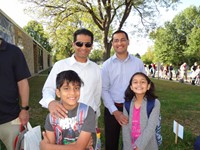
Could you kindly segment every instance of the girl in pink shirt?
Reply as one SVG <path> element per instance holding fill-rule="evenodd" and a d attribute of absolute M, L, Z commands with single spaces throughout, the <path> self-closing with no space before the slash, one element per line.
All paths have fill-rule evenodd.
<path fill-rule="evenodd" d="M 160 103 L 157 97 L 154 93 L 155 88 L 153 83 L 144 73 L 138 72 L 133 75 L 127 88 L 125 92 L 125 100 L 127 101 L 131 101 L 130 106 L 130 113 L 128 113 L 124 107 L 123 113 L 128 117 L 129 117 L 129 121 L 128 125 L 123 125 L 122 129 L 123 147 L 124 150 L 156 150 L 158 149 L 158 145 L 156 140 L 155 131 L 156 126 L 158 122 L 160 111 Z M 147 100 L 153 100 L 151 99 L 155 99 L 155 104 L 153 108 L 149 117 L 147 115 Z"/>

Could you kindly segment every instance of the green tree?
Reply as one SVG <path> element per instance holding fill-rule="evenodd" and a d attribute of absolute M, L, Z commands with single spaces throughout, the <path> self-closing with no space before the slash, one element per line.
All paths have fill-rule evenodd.
<path fill-rule="evenodd" d="M 141 58 L 144 63 L 146 64 L 150 64 L 154 62 L 155 58 L 154 57 L 154 53 L 153 46 L 149 47 L 148 47 L 147 51 L 144 55 L 143 54 Z"/>
<path fill-rule="evenodd" d="M 53 48 L 53 52 L 55 56 L 53 61 L 55 62 L 61 59 L 63 59 L 71 56 L 74 52 L 73 48 L 72 47 L 73 31 L 74 30 L 70 27 L 66 27 L 68 28 L 60 28 L 55 31 L 57 32 L 50 32 L 51 42 Z M 51 30 L 50 28 L 49 30 Z"/>
<path fill-rule="evenodd" d="M 51 48 L 52 49 L 48 40 L 48 36 L 46 32 L 45 32 L 43 27 L 41 23 L 38 23 L 37 21 L 31 20 L 33 21 L 29 21 L 27 25 L 22 28 L 35 40 L 39 43 L 49 52 L 51 52 Z"/>
<path fill-rule="evenodd" d="M 173 22 L 166 22 L 164 26 L 159 28 L 155 31 L 150 33 L 150 38 L 154 40 L 154 45 L 156 57 L 162 62 L 165 63 L 171 63 L 177 65 L 183 62 L 187 62 L 190 66 L 194 61 L 199 60 L 199 56 L 200 50 L 198 45 L 200 40 L 199 31 L 200 21 L 199 17 L 200 11 L 196 7 L 192 6 L 188 8 L 187 8 L 182 12 L 174 17 L 172 21 Z"/>
<path fill-rule="evenodd" d="M 87 14 L 81 14 L 84 19 L 84 22 L 83 22 L 79 20 L 80 16 L 74 15 L 71 18 L 69 17 L 61 22 L 56 22 L 56 21 L 51 24 L 49 24 L 47 29 L 51 38 L 51 43 L 53 47 L 54 55 L 55 55 L 54 60 L 55 61 L 68 57 L 70 57 L 74 52 L 74 50 L 72 46 L 73 40 L 73 33 L 81 26 L 83 26 L 92 31 L 95 33 L 94 42 L 94 46 L 93 50 L 103 49 L 101 42 L 97 39 L 102 39 L 102 33 L 101 33 L 96 30 L 98 28 L 93 25 L 88 23 L 89 22 L 91 22 Z M 86 24 L 84 23 L 85 21 L 86 23 Z"/>
<path fill-rule="evenodd" d="M 195 59 L 194 61 L 197 60 L 199 61 L 200 59 L 200 28 L 194 27 L 192 30 L 191 34 L 188 36 L 188 38 L 187 42 L 189 46 L 187 48 L 185 52 L 186 54 L 187 55 Z"/>
<path fill-rule="evenodd" d="M 103 51 L 99 50 L 92 50 L 92 51 L 89 56 L 90 59 L 95 62 L 98 63 L 102 61 L 104 60 L 102 60 L 103 56 Z"/>
<path fill-rule="evenodd" d="M 177 33 L 177 29 L 176 29 L 174 24 L 172 23 L 167 22 L 165 25 L 165 28 L 158 28 L 154 37 L 156 37 L 156 39 L 154 43 L 154 47 L 155 51 L 154 52 L 157 60 L 164 63 L 169 63 L 176 64 L 181 61 L 182 58 L 184 60 L 183 50 L 180 44 L 179 44 L 181 40 L 182 36 L 181 36 Z M 151 33 L 150 37 L 153 38 L 152 34 Z"/>
<path fill-rule="evenodd" d="M 158 13 L 157 9 L 158 5 L 162 7 L 166 7 L 168 8 L 175 3 L 180 0 L 162 0 L 158 1 L 148 0 L 107 0 L 109 1 L 101 0 L 96 1 L 90 0 L 64 0 L 66 1 L 60 0 L 61 1 L 53 0 L 46 1 L 42 0 L 23 0 L 32 3 L 40 10 L 36 12 L 41 12 L 42 16 L 46 16 L 49 23 L 57 23 L 58 27 L 62 22 L 66 20 L 70 20 L 75 16 L 79 18 L 79 22 L 84 22 L 85 19 L 90 19 L 89 23 L 98 28 L 98 33 L 102 33 L 102 39 L 105 51 L 104 55 L 104 59 L 110 58 L 111 46 L 111 33 L 115 30 L 121 29 L 126 23 L 126 21 L 130 14 L 131 13 L 140 17 L 142 25 L 143 24 L 147 32 L 156 26 L 155 22 L 155 17 Z M 35 11 L 35 7 L 32 9 Z M 83 17 L 87 16 L 87 18 Z"/>

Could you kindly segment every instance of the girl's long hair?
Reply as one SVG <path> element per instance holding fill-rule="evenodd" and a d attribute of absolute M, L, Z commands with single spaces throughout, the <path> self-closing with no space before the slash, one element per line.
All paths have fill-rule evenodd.
<path fill-rule="evenodd" d="M 141 72 L 138 72 L 134 74 L 133 75 L 130 80 L 129 83 L 129 84 L 125 92 L 125 101 L 129 101 L 132 100 L 135 95 L 135 94 L 131 89 L 130 87 L 132 83 L 132 81 L 134 77 L 134 76 L 139 75 L 144 76 L 147 81 L 148 84 L 150 84 L 150 89 L 146 91 L 145 96 L 147 99 L 148 100 L 152 100 L 158 98 L 154 93 L 155 92 L 155 88 L 154 84 L 149 78 L 147 75 Z"/>

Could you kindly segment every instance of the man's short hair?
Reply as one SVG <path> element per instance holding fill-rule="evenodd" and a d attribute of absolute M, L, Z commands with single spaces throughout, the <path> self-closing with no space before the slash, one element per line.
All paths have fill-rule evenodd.
<path fill-rule="evenodd" d="M 93 43 L 93 41 L 94 37 L 92 32 L 87 29 L 83 28 L 82 29 L 78 29 L 78 30 L 74 32 L 74 42 L 76 42 L 77 38 L 77 36 L 83 34 L 83 35 L 87 35 L 91 37 L 91 43 Z"/>
<path fill-rule="evenodd" d="M 118 33 L 124 33 L 128 41 L 129 39 L 128 35 L 125 31 L 121 30 L 119 30 L 115 31 L 112 35 L 112 42 L 113 40 L 113 36 Z"/>

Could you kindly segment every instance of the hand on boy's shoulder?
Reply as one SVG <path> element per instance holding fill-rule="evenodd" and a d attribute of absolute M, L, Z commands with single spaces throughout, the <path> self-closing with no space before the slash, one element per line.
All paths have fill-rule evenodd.
<path fill-rule="evenodd" d="M 50 112 L 51 115 L 56 118 L 58 117 L 63 119 L 67 117 L 67 114 L 68 112 L 60 102 L 56 100 L 54 100 L 50 102 L 48 106 L 48 108 Z"/>

